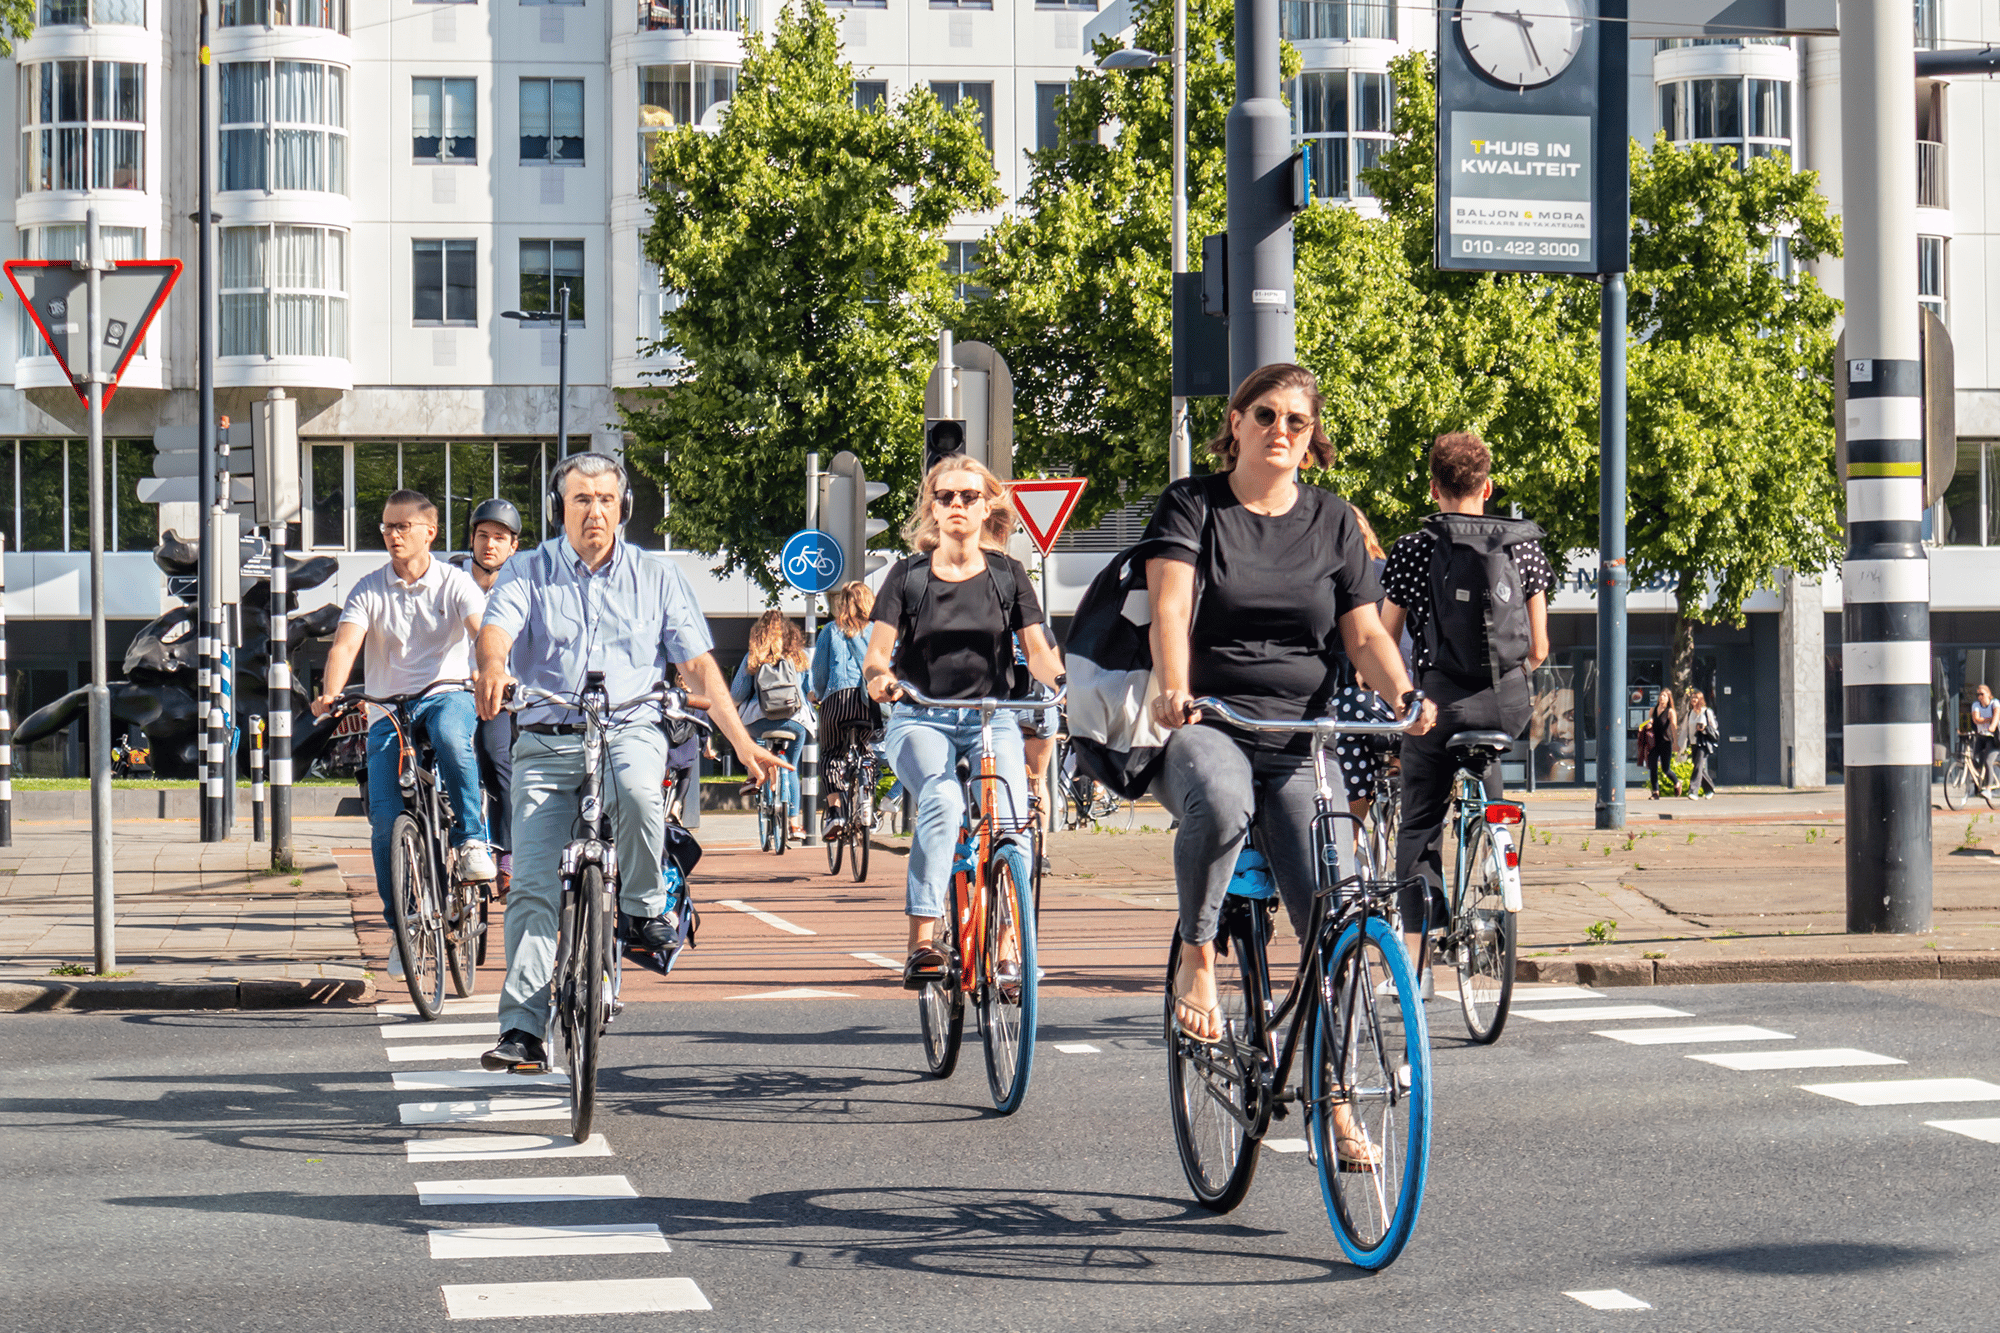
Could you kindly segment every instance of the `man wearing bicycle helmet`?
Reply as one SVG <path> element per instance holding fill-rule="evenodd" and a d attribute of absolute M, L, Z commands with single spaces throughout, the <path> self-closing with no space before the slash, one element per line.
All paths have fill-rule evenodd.
<path fill-rule="evenodd" d="M 385 504 L 380 527 L 391 562 L 361 579 L 347 597 L 312 708 L 324 717 L 347 686 L 356 658 L 365 652 L 364 675 L 369 693 L 379 696 L 417 693 L 441 682 L 466 680 L 471 674 L 471 636 L 478 628 L 485 598 L 469 575 L 430 556 L 439 518 L 436 506 L 419 491 L 397 490 Z M 477 722 L 471 693 L 458 689 L 431 694 L 414 705 L 413 715 L 428 735 L 453 816 L 454 873 L 460 881 L 489 882 L 497 874 L 480 805 L 474 734 Z M 391 898 L 391 830 L 404 805 L 398 784 L 400 749 L 394 720 L 383 715 L 370 726 L 367 743 L 369 811 L 377 889 L 393 933 Z M 392 978 L 404 974 L 399 950 L 392 942 L 388 970 Z"/>
<path fill-rule="evenodd" d="M 631 514 L 631 495 L 621 463 L 607 453 L 585 452 L 567 457 L 551 476 L 549 504 L 562 533 L 507 564 L 489 598 L 478 640 L 478 707 L 481 718 L 499 717 L 511 683 L 573 697 L 589 672 L 601 673 L 611 701 L 639 698 L 664 679 L 671 661 L 689 689 L 708 698 L 709 716 L 756 780 L 782 762 L 751 740 L 732 703 L 693 590 L 676 564 L 633 547 L 619 532 Z M 487 1069 L 531 1074 L 545 1069 L 550 977 L 555 957 L 560 886 L 559 859 L 580 811 L 584 758 L 580 712 L 545 704 L 522 707 L 514 752 L 512 825 L 517 876 L 505 916 L 507 972 L 499 1007 L 500 1042 L 481 1059 Z M 618 719 L 606 740 L 604 768 L 619 874 L 620 908 L 634 920 L 639 942 L 656 951 L 672 945 L 676 924 L 663 918 L 668 892 L 662 873 L 666 834 L 663 788 L 668 750 L 658 707 L 649 705 Z"/>
<path fill-rule="evenodd" d="M 514 725 L 513 715 L 505 715 L 480 723 L 477 742 L 482 779 L 490 796 L 489 829 L 494 846 L 499 850 L 495 897 L 504 898 L 511 887 L 511 833 L 509 813 Z M 451 563 L 467 572 L 483 593 L 490 595 L 504 565 L 518 551 L 522 522 L 516 505 L 497 496 L 478 503 L 468 519 L 468 552 L 452 556 Z"/>

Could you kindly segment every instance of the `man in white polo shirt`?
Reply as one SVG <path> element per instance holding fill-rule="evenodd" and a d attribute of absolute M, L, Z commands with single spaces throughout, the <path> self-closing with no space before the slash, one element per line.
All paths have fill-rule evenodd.
<path fill-rule="evenodd" d="M 430 556 L 437 530 L 438 510 L 426 496 L 414 490 L 398 490 L 388 497 L 380 527 L 391 562 L 360 580 L 346 599 L 313 710 L 324 716 L 345 688 L 357 656 L 365 650 L 366 691 L 377 696 L 414 694 L 442 681 L 463 682 L 472 675 L 471 644 L 484 612 L 485 595 L 468 574 Z M 429 738 L 454 816 L 455 876 L 462 881 L 492 881 L 496 872 L 482 810 L 474 739 L 478 724 L 472 693 L 459 689 L 437 691 L 414 704 L 413 715 Z M 386 919 L 394 926 L 390 886 L 392 825 L 404 807 L 398 784 L 399 749 L 394 722 L 384 715 L 370 727 L 367 745 L 368 792 L 376 880 Z M 389 974 L 402 975 L 401 958 L 392 945 Z"/>

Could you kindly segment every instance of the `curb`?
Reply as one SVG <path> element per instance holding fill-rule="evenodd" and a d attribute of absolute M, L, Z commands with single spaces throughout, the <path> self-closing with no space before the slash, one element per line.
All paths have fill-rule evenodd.
<path fill-rule="evenodd" d="M 1516 967 L 1516 981 L 1611 987 L 1705 984 L 1839 982 L 1894 980 L 1967 980 L 2000 978 L 2000 951 L 1991 952 L 1861 956 L 1847 955 L 1689 961 L 1660 960 L 1519 960 Z"/>
<path fill-rule="evenodd" d="M 18 1013 L 123 1009 L 182 1010 L 274 1009 L 313 1006 L 343 1006 L 365 1004 L 376 999 L 373 980 L 333 979 L 298 980 L 277 979 L 180 983 L 137 981 L 0 981 L 0 1013 Z"/>

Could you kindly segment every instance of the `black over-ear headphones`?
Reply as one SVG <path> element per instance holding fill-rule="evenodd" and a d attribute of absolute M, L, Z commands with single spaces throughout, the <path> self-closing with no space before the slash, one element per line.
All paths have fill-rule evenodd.
<path fill-rule="evenodd" d="M 564 485 L 567 477 L 586 458 L 603 458 L 613 463 L 621 481 L 626 482 L 622 494 L 619 521 L 621 527 L 629 522 L 633 511 L 633 495 L 623 463 L 612 455 L 591 451 L 571 455 L 562 461 L 551 475 L 548 499 L 553 525 L 560 527 L 564 521 Z"/>

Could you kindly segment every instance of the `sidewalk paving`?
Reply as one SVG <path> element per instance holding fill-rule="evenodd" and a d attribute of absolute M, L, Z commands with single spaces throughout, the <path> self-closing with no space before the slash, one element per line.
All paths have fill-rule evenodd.
<path fill-rule="evenodd" d="M 1619 986 L 1699 982 L 2000 977 L 2000 811 L 1934 809 L 1934 930 L 1912 936 L 1846 934 L 1842 791 L 1745 791 L 1697 803 L 1628 793 L 1628 829 L 1595 831 L 1593 794 L 1572 789 L 1530 794 L 1519 955 L 1521 980 Z M 297 876 L 269 875 L 266 844 L 200 844 L 192 821 L 123 821 L 115 827 L 120 978 L 61 977 L 52 968 L 93 962 L 89 826 L 74 821 L 17 824 L 14 847 L 0 850 L 0 1011 L 59 1008 L 216 1008 L 365 1002 L 402 993 L 378 973 L 389 942 L 373 886 L 365 819 L 325 816 L 296 822 Z M 754 851 L 747 816 L 710 816 L 700 834 L 710 853 L 696 876 L 704 935 L 669 980 L 627 969 L 628 999 L 655 999 L 698 990 L 733 996 L 752 986 L 896 987 L 906 839 L 880 838 L 868 884 L 828 877 L 820 848 L 798 848 L 779 859 Z M 1053 834 L 1043 900 L 1043 950 L 1053 993 L 1099 994 L 1157 987 L 1175 904 L 1165 813 L 1141 805 L 1093 830 Z M 719 904 L 740 899 L 808 926 L 810 937 L 783 933 Z M 497 986 L 497 956 L 481 974 L 481 991 Z"/>

